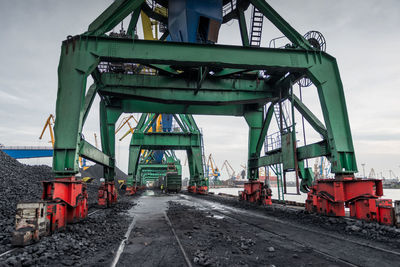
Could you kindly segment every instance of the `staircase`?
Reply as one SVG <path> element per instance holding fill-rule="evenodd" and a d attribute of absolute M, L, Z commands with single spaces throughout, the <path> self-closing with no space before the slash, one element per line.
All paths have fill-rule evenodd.
<path fill-rule="evenodd" d="M 263 18 L 264 18 L 263 14 L 259 11 L 253 6 L 251 20 L 251 27 L 250 42 L 250 46 L 255 47 L 260 47 L 261 43 L 262 30 L 263 26 Z"/>
<path fill-rule="evenodd" d="M 274 108 L 274 114 L 280 131 L 283 132 L 287 129 L 288 129 L 291 123 L 290 122 L 289 114 L 286 106 L 284 102 L 281 102 L 282 110 L 282 126 L 281 123 L 281 110 L 278 102 L 276 105 L 275 103 Z"/>

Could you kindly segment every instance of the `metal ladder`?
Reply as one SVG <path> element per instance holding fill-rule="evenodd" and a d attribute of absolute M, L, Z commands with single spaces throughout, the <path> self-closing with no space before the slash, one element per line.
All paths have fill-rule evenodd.
<path fill-rule="evenodd" d="M 288 128 L 291 125 L 290 120 L 288 112 L 286 108 L 286 104 L 285 106 L 283 102 L 281 103 L 282 109 L 282 126 L 280 121 L 281 111 L 279 105 L 279 103 L 275 104 L 274 107 L 274 113 L 277 123 L 279 130 L 281 131 Z M 281 125 L 282 127 L 284 129 L 281 129 Z"/>
<path fill-rule="evenodd" d="M 284 200 L 284 192 L 283 177 L 282 166 L 281 164 L 271 165 L 270 167 L 277 177 L 277 181 L 278 197 L 279 200 Z"/>
<path fill-rule="evenodd" d="M 251 46 L 256 47 L 260 47 L 261 43 L 262 30 L 263 26 L 263 19 L 264 17 L 262 13 L 257 9 L 253 6 L 252 12 L 251 23 L 250 45 Z"/>

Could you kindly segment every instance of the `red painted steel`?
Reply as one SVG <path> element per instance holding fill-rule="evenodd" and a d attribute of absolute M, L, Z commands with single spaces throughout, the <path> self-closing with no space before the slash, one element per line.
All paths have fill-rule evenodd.
<path fill-rule="evenodd" d="M 208 194 L 208 186 L 197 186 L 195 190 L 196 193 L 199 194 L 205 195 Z"/>
<path fill-rule="evenodd" d="M 189 193 L 196 193 L 196 186 L 188 186 L 187 189 Z"/>
<path fill-rule="evenodd" d="M 255 203 L 267 205 L 272 205 L 272 200 L 271 198 L 272 194 L 271 189 L 264 185 L 264 183 L 259 181 L 249 181 L 244 184 L 244 191 L 241 192 L 240 199 L 246 201 L 253 203 Z"/>
<path fill-rule="evenodd" d="M 137 190 L 136 186 L 130 186 L 126 188 L 126 194 L 129 195 L 134 195 L 137 191 Z"/>
<path fill-rule="evenodd" d="M 382 181 L 374 179 L 357 179 L 353 177 L 338 177 L 335 179 L 326 179 L 316 180 L 308 195 L 306 202 L 306 210 L 322 214 L 333 216 L 345 216 L 345 207 L 349 208 L 351 217 L 368 221 L 373 221 L 389 225 L 394 225 L 394 213 L 392 205 L 392 200 L 379 198 L 383 195 Z"/>
<path fill-rule="evenodd" d="M 117 198 L 118 196 L 117 191 L 115 187 L 115 183 L 113 182 L 103 182 L 100 187 L 98 193 L 98 205 L 104 207 L 109 207 L 113 204 L 117 202 Z"/>
<path fill-rule="evenodd" d="M 47 217 L 50 222 L 50 229 L 52 232 L 60 228 L 64 228 L 69 223 L 73 223 L 87 217 L 88 212 L 88 208 L 86 184 L 81 181 L 77 181 L 75 177 L 69 177 L 67 178 L 57 178 L 53 181 L 48 181 L 42 182 L 43 188 L 42 200 L 43 200 L 48 202 L 47 209 Z"/>

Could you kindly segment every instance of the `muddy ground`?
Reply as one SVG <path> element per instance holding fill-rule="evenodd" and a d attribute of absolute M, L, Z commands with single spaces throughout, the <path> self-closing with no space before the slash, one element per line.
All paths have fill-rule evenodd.
<path fill-rule="evenodd" d="M 375 266 L 397 266 L 400 261 L 400 230 L 397 228 L 347 219 L 327 217 L 309 214 L 302 209 L 275 205 L 271 209 L 241 202 L 232 197 L 190 195 L 186 194 L 172 194 L 168 195 L 149 190 L 140 196 L 128 197 L 120 196 L 118 205 L 110 209 L 98 210 L 93 204 L 88 212 L 97 212 L 80 223 L 69 225 L 66 230 L 45 238 L 40 242 L 24 248 L 18 248 L 0 259 L 0 266 L 109 266 L 116 256 L 118 248 L 129 226 L 134 226 L 116 266 L 188 266 L 176 237 L 177 236 L 189 261 L 192 266 Z M 2 246 L 0 254 L 11 248 L 8 244 Z M 173 228 L 168 224 L 169 219 Z"/>
<path fill-rule="evenodd" d="M 203 210 L 199 210 L 193 207 L 171 202 L 168 213 L 174 227 L 175 228 L 184 248 L 189 255 L 194 265 L 199 266 L 312 266 L 347 266 L 315 253 L 307 247 L 299 246 L 298 244 L 288 243 L 270 233 L 262 231 L 256 228 L 222 215 L 217 215 L 212 212 Z"/>
<path fill-rule="evenodd" d="M 311 214 L 303 208 L 280 205 L 276 204 L 270 207 L 261 206 L 241 201 L 236 197 L 214 195 L 211 194 L 207 196 L 194 195 L 196 198 L 214 201 L 234 207 L 262 212 L 264 214 L 305 226 L 316 226 L 324 230 L 334 233 L 343 234 L 360 238 L 375 242 L 379 242 L 394 248 L 400 248 L 400 228 L 393 226 L 388 226 L 372 222 L 367 222 L 346 217 L 346 218 L 324 216 L 316 214 Z"/>

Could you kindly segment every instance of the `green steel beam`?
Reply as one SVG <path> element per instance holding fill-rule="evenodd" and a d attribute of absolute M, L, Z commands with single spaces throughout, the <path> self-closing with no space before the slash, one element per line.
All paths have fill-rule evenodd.
<path fill-rule="evenodd" d="M 110 157 L 83 139 L 80 144 L 79 154 L 83 157 L 87 159 L 100 164 L 104 166 L 111 167 Z"/>
<path fill-rule="evenodd" d="M 134 10 L 131 17 L 130 22 L 127 29 L 127 34 L 132 36 L 133 39 L 135 39 L 135 31 L 138 20 L 140 15 L 141 9 L 138 8 Z"/>
<path fill-rule="evenodd" d="M 245 119 L 249 127 L 248 150 L 248 159 L 258 158 L 261 155 L 257 149 L 258 142 L 262 135 L 262 129 L 264 120 L 263 119 L 263 113 L 262 108 L 258 110 L 251 111 L 244 114 Z M 249 180 L 258 180 L 258 168 L 250 168 L 250 164 L 248 164 L 249 168 L 248 169 L 247 176 Z"/>
<path fill-rule="evenodd" d="M 188 133 L 188 130 L 186 126 L 182 123 L 180 118 L 175 114 L 173 114 L 173 116 L 175 120 L 178 124 L 182 130 L 183 132 Z"/>
<path fill-rule="evenodd" d="M 329 148 L 326 141 L 321 141 L 321 142 L 300 147 L 297 148 L 297 159 L 300 161 L 305 159 L 318 157 L 323 156 L 330 156 Z M 283 163 L 282 153 L 280 149 L 272 151 L 270 151 L 267 156 L 263 156 L 257 159 L 254 158 L 249 160 L 249 168 L 256 168 L 278 164 Z"/>
<path fill-rule="evenodd" d="M 255 70 L 262 70 L 273 71 L 278 69 L 282 71 L 296 71 L 303 72 L 310 67 L 331 62 L 334 58 L 323 52 L 306 50 L 290 49 L 257 48 L 233 46 L 229 45 L 215 45 L 183 43 L 137 40 L 133 43 L 128 39 L 108 37 L 79 36 L 63 41 L 62 53 L 66 53 L 67 48 L 73 52 L 80 52 L 89 53 L 98 56 L 104 61 L 115 61 L 119 62 L 124 61 L 147 65 L 148 64 L 177 65 L 184 67 L 203 66 L 238 69 Z"/>
<path fill-rule="evenodd" d="M 152 116 L 151 120 L 148 121 L 148 124 L 144 132 L 148 132 L 150 129 L 151 128 L 152 128 L 154 124 L 155 126 L 156 121 L 160 115 L 159 113 L 154 113 L 156 114 L 152 114 Z M 157 130 L 155 129 L 151 129 L 155 132 Z"/>
<path fill-rule="evenodd" d="M 92 84 L 94 85 L 91 85 L 86 94 L 85 98 L 84 115 L 82 124 L 84 125 L 85 123 L 91 107 L 92 105 L 98 90 L 98 86 L 96 84 Z"/>
<path fill-rule="evenodd" d="M 131 146 L 139 146 L 143 149 L 160 150 L 184 150 L 188 149 L 192 147 L 200 146 L 200 143 L 198 141 L 198 136 L 194 134 L 176 133 L 167 133 L 163 132 L 163 133 L 152 132 L 150 133 L 133 133 L 132 139 Z"/>
<path fill-rule="evenodd" d="M 103 98 L 100 102 L 100 125 L 101 141 L 102 151 L 110 157 L 110 166 L 104 166 L 104 177 L 109 181 L 113 181 L 115 176 L 115 124 L 119 118 L 122 112 L 118 109 L 111 107 L 107 107 L 106 101 Z"/>
<path fill-rule="evenodd" d="M 85 97 L 87 77 L 94 71 L 99 63 L 100 59 L 96 56 L 92 54 L 82 53 L 74 50 L 74 46 L 71 46 L 68 51 L 66 49 L 61 55 L 58 71 L 59 75 L 58 80 L 58 87 L 56 107 L 56 122 L 54 128 L 55 138 L 53 162 L 53 170 L 56 176 L 63 177 L 73 175 L 79 171 L 78 155 L 83 124 L 85 113 Z"/>
<path fill-rule="evenodd" d="M 268 109 L 264 120 L 262 128 L 261 133 L 258 140 L 256 150 L 256 154 L 259 155 L 261 151 L 263 145 L 265 141 L 265 137 L 269 128 L 271 120 L 273 116 L 274 112 L 274 104 L 276 103 L 271 103 L 271 104 Z"/>
<path fill-rule="evenodd" d="M 90 24 L 88 30 L 85 34 L 95 36 L 100 36 L 111 30 L 131 13 L 140 8 L 144 0 L 116 0 L 98 17 Z"/>
<path fill-rule="evenodd" d="M 357 167 L 349 121 L 344 93 L 339 71 L 336 61 L 335 59 L 328 64 L 324 64 L 317 67 L 313 67 L 308 70 L 308 75 L 318 90 L 318 94 L 325 123 L 328 134 L 329 147 L 331 148 L 331 156 L 329 159 L 332 165 L 331 170 L 332 173 L 338 173 L 351 174 L 357 172 Z"/>
<path fill-rule="evenodd" d="M 224 115 L 239 116 L 243 116 L 246 106 L 241 104 L 233 105 L 215 106 L 217 105 L 198 105 L 176 104 L 158 103 L 150 101 L 134 100 L 128 99 L 124 99 L 119 101 L 121 104 L 121 108 L 124 112 L 131 113 L 150 113 L 156 110 L 164 114 L 192 114 L 215 115 Z M 260 103 L 260 107 L 262 106 Z"/>
<path fill-rule="evenodd" d="M 310 124 L 314 129 L 326 139 L 328 138 L 328 134 L 326 129 L 322 122 L 318 119 L 296 95 L 293 95 L 293 103 L 296 108 L 302 115 Z"/>
<path fill-rule="evenodd" d="M 241 37 L 243 46 L 250 46 L 249 39 L 246 22 L 244 11 L 242 8 L 238 7 L 237 11 L 238 13 L 238 19 L 240 30 Z"/>
<path fill-rule="evenodd" d="M 174 90 L 175 89 L 181 91 L 187 90 L 191 91 L 193 98 L 193 91 L 197 89 L 198 82 L 197 79 L 190 80 L 179 77 L 160 76 L 152 75 L 134 75 L 110 73 L 105 73 L 101 75 L 102 87 L 124 87 L 129 90 L 137 88 L 149 90 L 160 89 Z M 262 80 L 247 80 L 235 78 L 213 78 L 210 75 L 210 79 L 205 80 L 202 84 L 200 91 L 209 92 L 215 92 L 254 93 L 263 93 L 266 91 L 272 93 L 273 91 L 273 87 Z"/>

